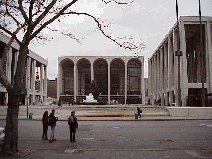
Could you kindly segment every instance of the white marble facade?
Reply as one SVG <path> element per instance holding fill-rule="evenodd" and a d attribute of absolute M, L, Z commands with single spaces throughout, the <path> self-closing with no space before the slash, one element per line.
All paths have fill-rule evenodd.
<path fill-rule="evenodd" d="M 200 30 L 199 17 L 183 16 L 179 18 L 180 44 L 180 51 L 182 51 L 182 55 L 180 58 L 180 76 L 181 96 L 181 100 L 182 106 L 196 106 L 201 105 L 201 91 L 202 85 L 201 76 L 202 70 L 205 74 L 204 81 L 204 87 L 206 91 L 206 101 L 207 105 L 211 105 L 212 81 L 212 17 L 202 17 L 202 25 L 203 49 L 204 61 L 202 66 L 200 62 L 202 57 L 200 54 Z M 177 40 L 176 23 L 171 29 L 163 40 L 153 54 L 148 60 L 148 97 L 149 103 L 153 105 L 158 104 L 168 106 L 173 104 L 180 105 L 176 99 L 177 95 L 178 71 L 178 57 L 174 55 L 177 50 Z"/>
<path fill-rule="evenodd" d="M 31 51 L 27 54 L 25 74 L 23 80 L 23 89 L 25 93 L 22 93 L 20 101 L 20 104 L 25 104 L 23 105 L 32 104 L 45 104 L 47 96 L 47 69 L 48 61 L 37 54 Z M 9 51 L 8 50 L 6 65 L 5 71 L 6 73 L 6 78 L 11 82 L 13 82 L 13 78 L 12 74 L 14 75 L 15 73 L 18 56 L 19 45 L 15 42 L 13 42 Z M 6 90 L 2 84 L 0 84 L 0 105 L 6 105 L 8 101 L 8 94 Z M 2 55 L 2 50 L 3 52 L 5 47 L 8 42 L 9 42 L 10 38 L 2 33 L 0 33 L 0 55 Z M 39 81 L 39 87 L 36 91 L 36 73 L 38 76 L 37 81 Z"/>
<path fill-rule="evenodd" d="M 118 102 L 123 104 L 127 103 L 127 98 L 131 99 L 131 103 L 141 102 L 140 103 L 145 105 L 145 99 L 144 66 L 144 57 L 142 56 L 137 57 L 125 56 L 66 56 L 58 58 L 58 69 L 57 92 L 57 96 L 58 100 L 62 97 L 68 97 L 70 101 L 71 99 L 78 103 L 82 102 L 89 94 L 89 90 L 88 86 L 91 81 L 95 81 L 99 87 L 100 91 L 100 98 L 103 98 L 109 103 L 114 100 L 118 101 Z"/>

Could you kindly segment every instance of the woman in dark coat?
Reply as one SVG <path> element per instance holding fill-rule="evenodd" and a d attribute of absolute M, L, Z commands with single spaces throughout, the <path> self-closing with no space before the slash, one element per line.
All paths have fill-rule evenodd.
<path fill-rule="evenodd" d="M 43 127 L 43 132 L 42 139 L 44 140 L 48 140 L 47 134 L 48 128 L 48 111 L 45 111 L 43 115 L 42 121 Z"/>

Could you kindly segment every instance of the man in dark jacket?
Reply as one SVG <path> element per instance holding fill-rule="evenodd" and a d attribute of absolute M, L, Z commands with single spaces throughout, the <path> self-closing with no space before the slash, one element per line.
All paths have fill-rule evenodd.
<path fill-rule="evenodd" d="M 54 134 L 56 123 L 58 119 L 59 118 L 57 118 L 54 116 L 55 110 L 53 109 L 51 114 L 49 116 L 49 120 L 51 128 L 52 131 L 51 136 L 49 140 L 49 142 L 52 142 L 57 140 L 54 138 Z"/>
<path fill-rule="evenodd" d="M 71 115 L 68 119 L 68 122 L 70 130 L 70 142 L 76 142 L 75 138 L 76 128 L 78 128 L 78 124 L 77 119 L 75 115 L 75 111 L 73 111 L 72 110 Z M 72 138 L 72 133 L 73 135 L 73 141 Z"/>

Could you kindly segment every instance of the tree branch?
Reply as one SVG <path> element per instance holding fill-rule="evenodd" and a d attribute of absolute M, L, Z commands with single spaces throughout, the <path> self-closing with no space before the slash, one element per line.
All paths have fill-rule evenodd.
<path fill-rule="evenodd" d="M 37 36 L 38 33 L 48 25 L 58 18 L 60 15 L 63 15 L 64 11 L 78 1 L 79 0 L 74 0 L 68 4 L 62 9 L 61 9 L 59 13 L 58 13 L 52 18 L 46 22 L 37 30 L 32 34 L 31 39 L 32 39 Z M 47 13 L 45 14 L 41 14 L 43 15 L 39 17 L 41 18 L 38 18 L 34 24 L 34 28 L 43 18 Z"/>
<path fill-rule="evenodd" d="M 69 12 L 67 13 L 62 13 L 65 14 L 70 14 L 81 15 L 85 15 L 90 17 L 94 19 L 95 23 L 96 22 L 99 29 L 103 35 L 109 39 L 114 42 L 121 47 L 127 49 L 131 50 L 135 49 L 139 48 L 138 47 L 134 45 L 133 47 L 129 46 L 130 45 L 126 46 L 125 43 L 126 45 L 125 41 L 123 44 L 119 43 L 116 39 L 114 39 L 110 36 L 105 33 L 102 28 L 101 24 L 99 22 L 94 16 L 87 13 L 81 13 L 73 12 Z"/>
<path fill-rule="evenodd" d="M 2 73 L 4 72 L 2 71 L 0 71 L 0 82 L 3 84 L 7 91 L 12 90 L 13 87 L 12 86 L 10 82 L 4 77 Z"/>
<path fill-rule="evenodd" d="M 4 27 L 0 25 L 0 29 L 1 29 L 7 33 L 8 34 L 12 36 L 10 37 L 13 37 L 20 46 L 21 42 L 16 38 L 18 37 L 14 36 L 14 34 L 18 29 L 18 32 L 24 25 L 20 27 L 17 29 L 16 30 L 14 33 L 13 33 L 8 30 Z"/>
<path fill-rule="evenodd" d="M 54 5 L 57 1 L 58 0 L 52 0 L 52 2 L 48 5 L 43 13 L 37 18 L 33 24 L 33 28 L 38 24 L 39 24 L 42 19 L 46 16 L 49 11 Z"/>
<path fill-rule="evenodd" d="M 131 0 L 133 1 L 126 3 L 128 2 L 119 2 L 115 0 L 114 0 L 112 1 L 116 3 L 119 4 L 125 4 L 123 5 L 129 4 L 134 2 L 134 0 Z M 103 0 L 102 1 L 107 4 L 112 2 L 111 0 L 107 1 Z"/>
<path fill-rule="evenodd" d="M 26 13 L 23 8 L 22 4 L 22 0 L 18 0 L 19 7 L 18 7 L 20 11 L 26 22 L 30 21 L 29 20 L 26 14 Z"/>

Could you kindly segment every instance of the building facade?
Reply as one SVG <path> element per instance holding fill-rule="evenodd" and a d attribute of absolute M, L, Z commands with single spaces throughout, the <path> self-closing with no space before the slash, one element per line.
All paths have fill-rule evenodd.
<path fill-rule="evenodd" d="M 47 97 L 51 97 L 52 98 L 57 99 L 57 78 L 54 79 L 56 80 L 51 80 L 47 79 Z"/>
<path fill-rule="evenodd" d="M 179 18 L 180 44 L 180 51 L 182 52 L 182 56 L 180 56 L 180 75 L 181 97 L 181 102 L 182 106 L 201 106 L 201 98 L 202 82 L 201 77 L 203 71 L 204 86 L 206 94 L 206 105 L 211 105 L 212 81 L 212 17 L 202 17 L 202 41 L 203 51 L 200 55 L 200 28 L 199 17 L 187 17 L 184 16 Z M 178 78 L 178 56 L 175 56 L 175 52 L 177 51 L 177 25 L 175 24 L 160 44 L 156 50 L 153 54 L 148 60 L 148 98 L 149 102 L 153 105 L 157 104 L 166 105 L 172 105 L 172 103 L 179 105 L 177 98 Z M 201 60 L 203 57 L 203 64 L 201 64 Z"/>
<path fill-rule="evenodd" d="M 29 52 L 26 59 L 25 66 L 25 71 L 23 79 L 23 86 L 21 96 L 20 104 L 26 105 L 27 104 L 41 104 L 41 103 L 45 104 L 46 99 L 47 95 L 47 67 L 48 61 L 35 53 L 29 50 Z M 9 82 L 13 83 L 15 72 L 17 65 L 18 58 L 19 52 L 18 53 L 19 47 L 19 45 L 15 42 L 13 42 L 8 52 L 7 53 L 7 58 L 5 62 L 4 72 Z M 9 42 L 10 38 L 2 33 L 0 33 L 0 60 L 2 60 L 2 56 L 5 49 L 6 44 Z M 8 95 L 7 91 L 4 86 L 0 83 L 0 105 L 6 105 L 8 101 Z M 36 85 L 38 84 L 38 82 L 40 87 L 36 89 Z"/>
<path fill-rule="evenodd" d="M 138 57 L 122 56 L 85 56 L 87 57 L 79 56 L 65 56 L 58 58 L 58 67 L 57 90 L 57 99 L 61 98 L 65 101 L 69 100 L 73 100 L 77 103 L 81 103 L 89 94 L 89 85 L 91 81 L 95 81 L 98 86 L 99 92 L 100 92 L 99 97 L 104 101 L 109 103 L 113 100 L 117 101 L 120 103 L 124 104 L 128 101 L 131 103 L 138 103 L 145 104 L 145 94 L 144 71 L 144 59 L 142 56 Z"/>

